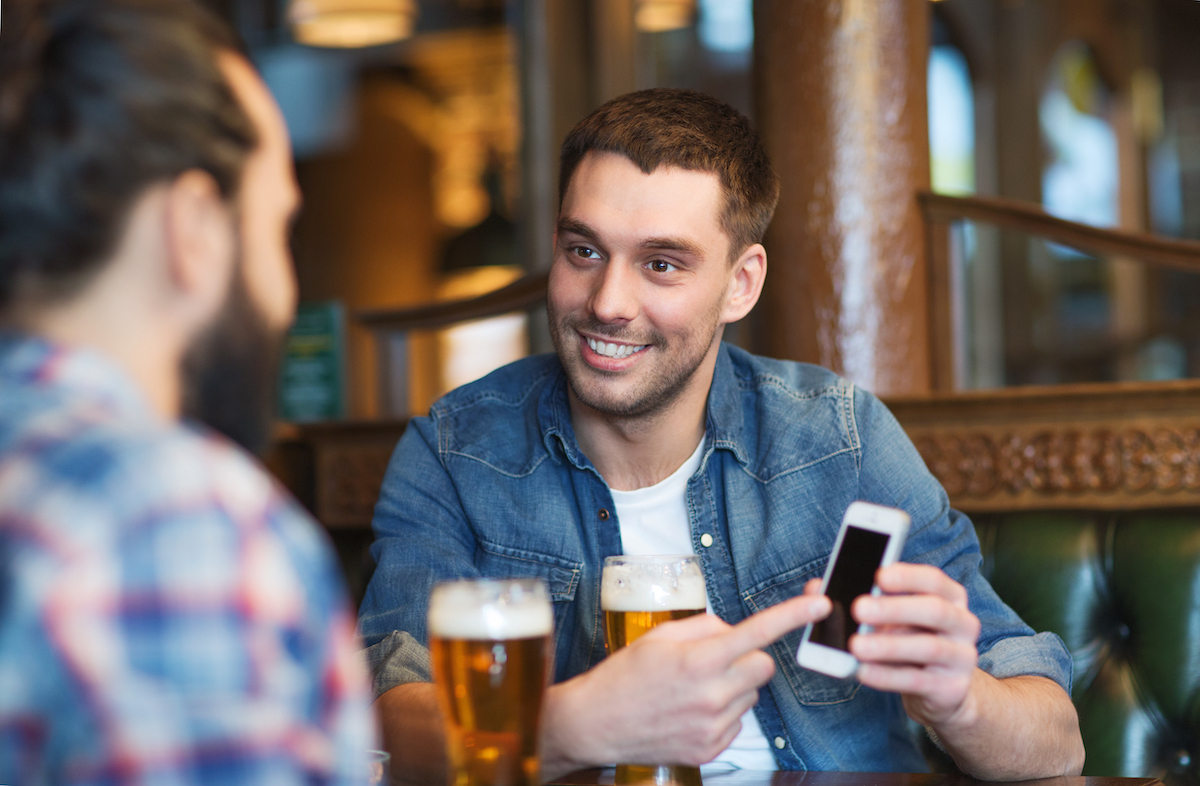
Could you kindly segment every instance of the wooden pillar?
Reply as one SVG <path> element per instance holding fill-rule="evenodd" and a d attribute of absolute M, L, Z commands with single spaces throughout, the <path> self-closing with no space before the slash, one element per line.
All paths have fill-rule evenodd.
<path fill-rule="evenodd" d="M 915 194 L 929 186 L 926 80 L 929 31 L 929 0 L 759 0 L 755 6 L 758 125 L 783 184 L 780 204 L 766 242 L 770 267 L 756 327 L 756 348 L 767 355 L 819 363 L 882 395 L 927 393 L 931 383 L 924 230 Z"/>

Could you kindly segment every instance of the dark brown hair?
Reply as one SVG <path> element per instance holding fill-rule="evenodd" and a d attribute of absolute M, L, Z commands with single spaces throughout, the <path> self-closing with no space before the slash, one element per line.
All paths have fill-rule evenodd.
<path fill-rule="evenodd" d="M 218 67 L 218 51 L 239 49 L 235 38 L 222 22 L 191 0 L 25 0 L 5 4 L 0 60 L 0 310 L 10 306 L 18 291 L 30 283 L 41 296 L 67 296 L 80 290 L 115 249 L 131 207 L 148 186 L 169 181 L 191 168 L 210 172 L 227 200 L 236 196 L 245 159 L 257 143 L 254 128 Z"/>
<path fill-rule="evenodd" d="M 663 165 L 717 174 L 725 194 L 725 205 L 720 222 L 731 243 L 730 254 L 734 259 L 751 244 L 760 242 L 773 215 L 778 198 L 780 185 L 761 142 L 748 120 L 735 109 L 706 94 L 691 90 L 658 88 L 629 93 L 606 103 L 578 124 L 567 136 L 561 148 L 559 185 L 560 207 L 574 172 L 588 152 L 610 152 L 622 154 L 648 174 Z"/>

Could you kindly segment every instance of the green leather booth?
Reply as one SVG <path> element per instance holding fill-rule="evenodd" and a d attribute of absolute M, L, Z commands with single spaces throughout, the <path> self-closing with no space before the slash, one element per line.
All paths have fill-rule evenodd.
<path fill-rule="evenodd" d="M 1002 598 L 1036 630 L 1050 630 L 1061 636 L 1075 658 L 1072 698 L 1078 710 L 1086 755 L 1084 775 L 1157 776 L 1169 784 L 1200 783 L 1200 509 L 1162 511 L 1106 512 L 1068 511 L 1010 513 L 973 516 L 984 555 L 983 571 Z"/>

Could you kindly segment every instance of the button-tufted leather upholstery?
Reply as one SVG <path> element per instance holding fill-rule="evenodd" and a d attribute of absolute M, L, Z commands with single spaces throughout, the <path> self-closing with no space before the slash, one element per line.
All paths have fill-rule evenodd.
<path fill-rule="evenodd" d="M 1051 630 L 1063 637 L 1075 660 L 1072 698 L 1078 710 L 1086 752 L 1085 775 L 1156 776 L 1170 784 L 1200 782 L 1200 510 L 1120 513 L 1067 511 L 974 516 L 984 556 L 984 572 L 1002 598 L 1036 630 Z"/>

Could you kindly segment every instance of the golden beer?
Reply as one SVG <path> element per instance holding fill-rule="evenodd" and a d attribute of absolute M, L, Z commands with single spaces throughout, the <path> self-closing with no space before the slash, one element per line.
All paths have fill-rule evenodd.
<path fill-rule="evenodd" d="M 431 657 L 438 697 L 445 722 L 447 753 L 454 786 L 537 786 L 541 783 L 538 744 L 542 698 L 550 677 L 552 649 L 552 614 L 544 585 L 536 581 L 477 581 L 439 585 L 431 598 L 429 620 Z"/>
<path fill-rule="evenodd" d="M 695 609 L 680 609 L 661 611 L 604 611 L 605 637 L 606 646 L 610 654 L 625 646 L 664 622 L 682 619 L 705 612 L 705 607 Z"/>
<path fill-rule="evenodd" d="M 602 576 L 601 605 L 604 615 L 606 646 L 610 654 L 634 641 L 662 623 L 682 619 L 705 612 L 707 596 L 698 556 L 689 555 L 641 556 L 630 555 L 606 558 Z M 702 786 L 699 768 L 681 765 L 619 764 L 613 781 L 619 786 L 639 784 Z"/>

